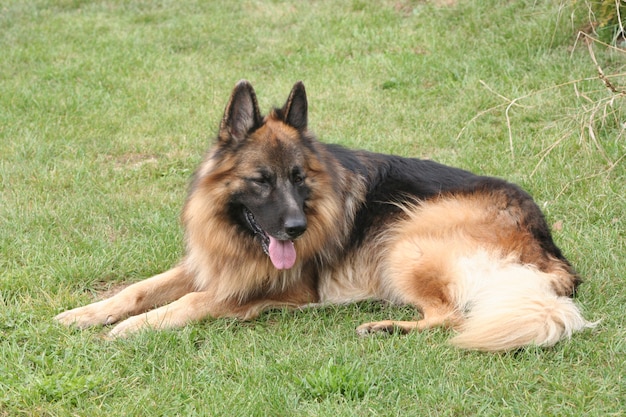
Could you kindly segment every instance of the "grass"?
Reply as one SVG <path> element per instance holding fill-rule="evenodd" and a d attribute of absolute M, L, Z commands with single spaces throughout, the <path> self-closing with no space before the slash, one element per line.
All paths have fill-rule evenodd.
<path fill-rule="evenodd" d="M 626 333 L 624 329 L 626 268 L 624 95 L 610 91 L 597 76 L 596 63 L 617 87 L 623 84 L 624 52 L 593 43 L 594 56 L 575 34 L 587 17 L 579 2 L 533 1 L 314 1 L 174 2 L 50 0 L 1 2 L 0 8 L 0 416 L 289 415 L 307 416 L 400 415 L 449 416 L 480 415 L 618 416 L 626 414 Z M 353 329 L 362 322 L 387 318 L 412 318 L 413 310 L 370 303 L 298 312 L 273 311 L 250 323 L 212 319 L 177 331 L 147 332 L 124 341 L 104 342 L 101 329 L 81 331 L 63 328 L 50 320 L 56 313 L 91 301 L 102 291 L 161 272 L 176 263 L 182 252 L 182 233 L 178 220 L 188 179 L 214 134 L 233 84 L 242 77 L 254 83 L 263 109 L 282 103 L 294 81 L 303 79 L 309 93 L 311 125 L 323 140 L 377 151 L 429 158 L 517 182 L 530 191 L 556 226 L 555 238 L 586 280 L 577 298 L 591 320 L 603 319 L 599 326 L 547 350 L 531 349 L 496 355 L 461 351 L 445 344 L 450 335 L 441 330 L 404 336 L 358 338 Z"/>

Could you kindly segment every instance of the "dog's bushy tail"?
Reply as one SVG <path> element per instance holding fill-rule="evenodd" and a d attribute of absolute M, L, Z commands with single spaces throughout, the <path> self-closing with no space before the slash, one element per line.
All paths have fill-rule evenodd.
<path fill-rule="evenodd" d="M 456 295 L 457 304 L 465 319 L 459 330 L 459 334 L 450 341 L 455 345 L 463 348 L 487 351 L 505 351 L 533 345 L 545 347 L 551 346 L 575 332 L 596 325 L 585 320 L 580 310 L 571 298 L 557 295 L 551 287 L 551 281 L 554 277 L 533 267 L 506 260 L 497 259 L 485 253 L 481 253 L 475 256 L 461 259 L 457 266 L 460 279 L 456 288 Z"/>

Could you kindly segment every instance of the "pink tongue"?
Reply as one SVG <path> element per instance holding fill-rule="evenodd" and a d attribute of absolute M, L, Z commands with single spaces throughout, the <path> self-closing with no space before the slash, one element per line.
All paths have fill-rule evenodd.
<path fill-rule="evenodd" d="M 288 240 L 284 241 L 269 236 L 270 241 L 269 246 L 269 256 L 274 266 L 278 269 L 289 269 L 295 264 L 296 256 L 295 248 L 293 242 Z"/>

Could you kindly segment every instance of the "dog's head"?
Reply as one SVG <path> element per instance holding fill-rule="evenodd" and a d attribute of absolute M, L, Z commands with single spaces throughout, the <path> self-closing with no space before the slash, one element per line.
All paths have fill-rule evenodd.
<path fill-rule="evenodd" d="M 231 178 L 237 185 L 231 189 L 229 208 L 232 218 L 256 238 L 277 269 L 289 269 L 296 263 L 296 254 L 294 241 L 307 231 L 307 203 L 311 190 L 307 176 L 311 170 L 309 154 L 313 151 L 307 139 L 307 100 L 304 85 L 300 82 L 296 83 L 283 107 L 275 109 L 265 118 L 261 116 L 253 87 L 246 81 L 240 81 L 234 89 L 220 125 L 218 140 L 218 153 L 227 153 L 235 158 Z"/>

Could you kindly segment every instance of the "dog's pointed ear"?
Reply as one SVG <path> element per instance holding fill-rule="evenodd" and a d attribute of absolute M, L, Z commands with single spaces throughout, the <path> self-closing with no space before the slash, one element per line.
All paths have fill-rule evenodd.
<path fill-rule="evenodd" d="M 232 93 L 228 104 L 225 109 L 223 118 L 220 125 L 219 140 L 225 144 L 233 140 L 237 142 L 244 140 L 248 133 L 262 125 L 263 121 L 258 105 L 256 95 L 252 86 L 247 80 L 241 80 L 236 85 Z"/>
<path fill-rule="evenodd" d="M 285 104 L 282 109 L 282 113 L 284 118 L 284 122 L 298 130 L 304 130 L 307 128 L 308 120 L 308 106 L 305 88 L 302 81 L 298 81 L 293 87 L 289 96 Z"/>

